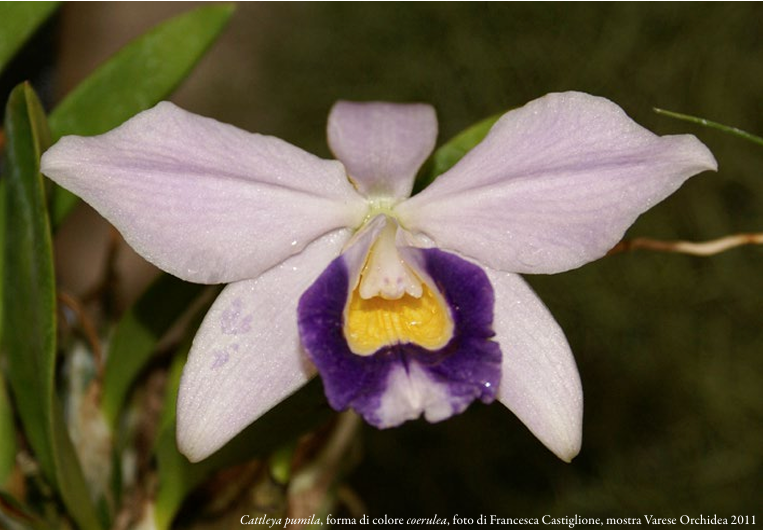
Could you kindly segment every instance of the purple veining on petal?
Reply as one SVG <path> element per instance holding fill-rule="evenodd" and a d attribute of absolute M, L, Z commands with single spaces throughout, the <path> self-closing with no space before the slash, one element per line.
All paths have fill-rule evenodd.
<path fill-rule="evenodd" d="M 349 290 L 348 270 L 342 257 L 337 258 L 302 296 L 299 306 L 299 328 L 303 346 L 321 374 L 327 398 L 332 407 L 338 410 L 353 408 L 370 423 L 378 427 L 390 427 L 419 416 L 423 412 L 429 421 L 437 421 L 461 412 L 476 398 L 489 404 L 495 397 L 501 375 L 501 352 L 498 344 L 491 340 L 494 334 L 492 328 L 494 299 L 492 287 L 482 269 L 454 255 L 435 249 L 421 249 L 426 272 L 431 276 L 450 307 L 454 321 L 454 336 L 444 348 L 433 352 L 413 344 L 402 344 L 383 348 L 370 356 L 360 356 L 351 352 L 343 335 L 343 314 Z M 400 369 L 405 371 L 405 388 L 401 388 Z"/>

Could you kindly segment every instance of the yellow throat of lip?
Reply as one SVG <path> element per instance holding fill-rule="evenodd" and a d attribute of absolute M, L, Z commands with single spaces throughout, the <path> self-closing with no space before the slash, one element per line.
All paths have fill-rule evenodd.
<path fill-rule="evenodd" d="M 398 344 L 411 343 L 433 351 L 444 347 L 452 337 L 454 325 L 449 309 L 442 297 L 433 293 L 426 284 L 422 281 L 422 296 L 415 297 L 407 293 L 398 299 L 392 300 L 377 296 L 367 299 L 361 297 L 357 288 L 353 291 L 345 311 L 344 334 L 351 351 L 359 355 L 371 355 L 383 347 Z"/>

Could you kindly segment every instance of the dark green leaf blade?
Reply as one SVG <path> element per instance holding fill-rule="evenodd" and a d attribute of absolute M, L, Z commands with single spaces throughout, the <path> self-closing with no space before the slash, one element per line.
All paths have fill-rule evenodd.
<path fill-rule="evenodd" d="M 162 274 L 146 291 L 141 297 L 122 317 L 111 340 L 105 367 L 102 402 L 102 409 L 109 425 L 114 429 L 119 418 L 119 414 L 132 383 L 148 361 L 155 350 L 157 343 L 175 321 L 185 312 L 191 303 L 207 287 L 200 285 L 188 283 L 167 274 Z"/>
<path fill-rule="evenodd" d="M 1 173 L 0 176 L 0 253 L 4 252 L 5 244 L 6 220 L 6 180 Z M 0 255 L 0 344 L 3 332 L 3 301 L 4 272 L 4 256 Z M 2 351 L 0 351 L 0 362 L 2 362 Z"/>
<path fill-rule="evenodd" d="M 11 407 L 6 389 L 4 377 L 0 372 L 0 490 L 5 488 L 12 474 L 15 467 L 16 452 L 17 448 L 16 443 L 16 436 L 13 418 L 13 411 Z"/>
<path fill-rule="evenodd" d="M 3 321 L 2 350 L 7 360 L 9 381 L 26 435 L 45 475 L 60 495 L 70 514 L 81 528 L 88 530 L 101 527 L 92 504 L 75 452 L 63 421 L 62 412 L 54 391 L 56 351 L 56 298 L 51 238 L 42 179 L 39 169 L 39 156 L 49 142 L 44 114 L 38 99 L 29 85 L 23 84 L 14 89 L 7 105 L 5 131 L 7 136 L 6 207 L 7 220 L 3 252 Z"/>
<path fill-rule="evenodd" d="M 51 472 L 53 468 L 52 453 L 48 444 L 46 420 L 53 389 L 45 383 L 53 377 L 53 360 L 55 353 L 55 292 L 51 244 L 44 205 L 42 184 L 38 168 L 39 145 L 31 120 L 26 86 L 15 88 L 8 102 L 5 127 L 7 138 L 7 168 L 5 177 L 6 221 L 3 254 L 3 322 L 2 349 L 8 363 L 9 380 L 14 387 L 20 414 L 28 435 L 44 470 Z"/>
<path fill-rule="evenodd" d="M 0 59 L 0 73 L 4 70 L 7 64 L 34 32 L 55 10 L 60 2 L 0 2 Z"/>
<path fill-rule="evenodd" d="M 436 150 L 427 162 L 414 183 L 413 194 L 418 193 L 433 182 L 438 176 L 452 167 L 469 151 L 482 141 L 492 127 L 503 114 L 496 114 L 481 121 L 471 126 L 460 133 Z"/>
<path fill-rule="evenodd" d="M 165 22 L 126 46 L 100 67 L 65 98 L 50 115 L 50 125 L 54 141 L 65 135 L 94 135 L 103 133 L 119 125 L 137 113 L 151 107 L 168 96 L 190 72 L 223 29 L 234 9 L 233 4 L 215 4 L 201 7 Z M 65 190 L 56 187 L 51 214 L 53 225 L 57 226 L 76 203 L 77 197 Z"/>

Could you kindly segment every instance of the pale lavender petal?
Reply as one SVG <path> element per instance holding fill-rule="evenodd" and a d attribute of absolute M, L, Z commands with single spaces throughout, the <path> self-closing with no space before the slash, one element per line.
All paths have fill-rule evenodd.
<path fill-rule="evenodd" d="M 434 249 L 408 249 L 420 253 L 426 275 L 431 277 L 442 292 L 451 310 L 455 326 L 453 338 L 441 350 L 431 351 L 410 343 L 385 346 L 371 356 L 361 356 L 351 352 L 343 333 L 343 321 L 352 273 L 344 256 L 337 258 L 303 295 L 299 305 L 299 330 L 306 352 L 318 368 L 329 403 L 338 411 L 352 407 L 371 424 L 381 428 L 392 427 L 423 414 L 428 421 L 436 422 L 462 412 L 475 398 L 487 403 L 494 399 L 500 378 L 501 350 L 492 339 L 493 293 L 486 276 L 480 268 L 453 255 Z"/>
<path fill-rule="evenodd" d="M 569 92 L 545 96 L 503 116 L 481 143 L 425 190 L 396 208 L 402 224 L 412 231 L 421 231 L 433 239 L 439 247 L 456 251 L 493 268 L 510 272 L 551 273 L 572 269 L 602 256 L 615 245 L 639 215 L 674 192 L 689 177 L 705 170 L 714 170 L 718 167 L 710 151 L 692 135 L 659 137 L 635 123 L 615 104 L 605 99 L 581 93 Z"/>
<path fill-rule="evenodd" d="M 338 228 L 359 226 L 366 214 L 367 202 L 352 188 L 340 163 L 320 159 L 276 138 L 249 133 L 211 119 L 192 114 L 166 102 L 138 115 L 113 131 L 97 137 L 65 137 L 43 155 L 42 171 L 53 180 L 83 198 L 119 229 L 129 244 L 147 259 L 161 268 L 186 280 L 203 283 L 222 283 L 255 277 L 305 248 L 310 242 Z"/>
<path fill-rule="evenodd" d="M 513 412 L 543 444 L 564 461 L 570 462 L 579 452 L 582 440 L 583 397 L 581 384 L 575 361 L 563 332 L 541 300 L 518 275 L 485 269 L 495 291 L 496 301 L 494 327 L 503 355 L 502 378 L 497 398 Z"/>
<path fill-rule="evenodd" d="M 349 236 L 348 231 L 344 230 L 326 236 L 310 245 L 300 254 L 291 258 L 256 279 L 233 283 L 226 287 L 207 315 L 195 339 L 181 380 L 177 411 L 177 437 L 179 450 L 194 462 L 204 459 L 222 446 L 248 425 L 303 385 L 315 372 L 301 347 L 297 327 L 297 303 L 300 296 L 337 254 Z"/>
<path fill-rule="evenodd" d="M 437 138 L 437 121 L 434 109 L 425 104 L 359 103 L 341 101 L 334 105 L 328 119 L 328 142 L 333 153 L 345 166 L 349 175 L 361 193 L 367 196 L 401 199 L 410 195 L 416 173 L 432 151 Z"/>

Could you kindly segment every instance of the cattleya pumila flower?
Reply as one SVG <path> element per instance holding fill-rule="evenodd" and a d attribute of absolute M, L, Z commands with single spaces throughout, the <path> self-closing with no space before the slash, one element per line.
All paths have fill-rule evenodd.
<path fill-rule="evenodd" d="M 569 462 L 581 448 L 582 390 L 574 360 L 561 328 L 518 273 L 555 273 L 572 269 L 603 256 L 642 212 L 664 199 L 695 173 L 716 168 L 714 157 L 694 136 L 659 137 L 630 120 L 618 106 L 603 98 L 572 92 L 546 95 L 504 115 L 473 150 L 419 194 L 410 197 L 415 175 L 435 146 L 438 126 L 433 108 L 425 104 L 336 103 L 328 119 L 328 141 L 337 161 L 323 160 L 277 138 L 249 133 L 161 102 L 107 134 L 91 138 L 65 137 L 42 156 L 42 172 L 84 199 L 119 229 L 129 244 L 161 269 L 191 282 L 228 283 L 198 330 L 181 382 L 177 413 L 179 449 L 194 462 L 210 455 L 253 421 L 320 372 L 329 403 L 337 410 L 353 408 L 375 427 L 390 427 L 423 415 L 432 423 L 461 412 L 474 400 L 503 402 L 556 455 Z"/>

